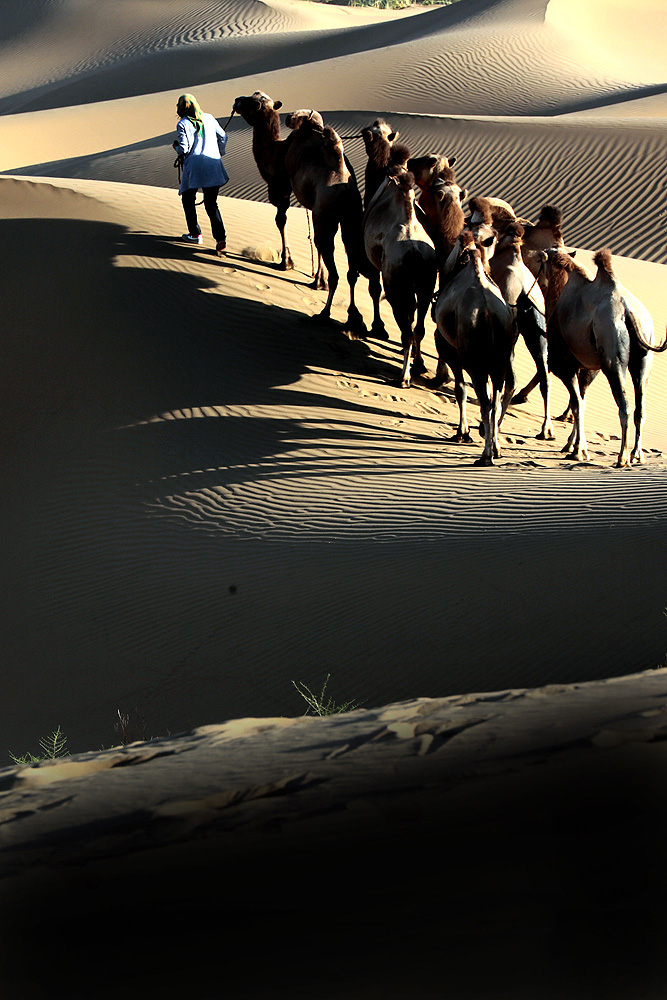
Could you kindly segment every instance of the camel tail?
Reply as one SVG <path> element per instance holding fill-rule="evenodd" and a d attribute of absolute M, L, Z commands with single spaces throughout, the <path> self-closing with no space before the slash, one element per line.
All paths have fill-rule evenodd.
<path fill-rule="evenodd" d="M 626 324 L 631 332 L 635 337 L 640 346 L 645 350 L 651 351 L 657 353 L 661 353 L 667 350 L 667 333 L 662 345 L 658 346 L 653 345 L 646 341 L 640 331 L 640 326 L 635 316 L 630 310 L 626 308 L 625 316 Z"/>

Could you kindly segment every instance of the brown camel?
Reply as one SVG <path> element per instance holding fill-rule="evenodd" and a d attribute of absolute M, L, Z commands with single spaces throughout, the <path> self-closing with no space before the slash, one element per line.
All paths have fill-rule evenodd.
<path fill-rule="evenodd" d="M 329 289 L 326 303 L 318 318 L 330 319 L 332 301 L 339 281 L 339 277 L 334 258 L 334 240 L 339 226 L 348 261 L 347 275 L 350 293 L 347 322 L 347 330 L 363 338 L 367 333 L 363 319 L 354 302 L 355 286 L 359 272 L 369 274 L 373 271 L 373 279 L 379 286 L 379 276 L 370 267 L 364 255 L 361 231 L 362 217 L 362 202 L 353 172 L 347 162 L 340 137 L 334 129 L 324 126 L 321 115 L 311 109 L 300 109 L 286 116 L 286 125 L 293 131 L 285 143 L 285 163 L 293 192 L 300 203 L 312 212 L 315 245 L 328 274 Z"/>
<path fill-rule="evenodd" d="M 468 238 L 471 232 L 475 243 L 480 252 L 483 266 L 488 272 L 489 263 L 494 253 L 498 234 L 493 213 L 491 200 L 483 197 L 474 197 L 468 201 L 469 214 L 464 223 L 465 227 L 458 236 L 442 268 L 442 272 L 445 276 L 457 265 L 463 248 L 463 240 Z"/>
<path fill-rule="evenodd" d="M 409 148 L 405 145 L 396 141 L 400 133 L 392 130 L 389 124 L 383 119 L 377 119 L 372 125 L 362 129 L 361 133 L 368 158 L 365 171 L 364 208 L 367 208 L 374 194 L 387 178 L 389 168 L 396 166 L 405 166 L 410 155 Z"/>
<path fill-rule="evenodd" d="M 667 338 L 660 347 L 655 347 L 652 319 L 644 305 L 618 281 L 613 269 L 611 250 L 600 250 L 593 257 L 598 270 L 594 278 L 564 251 L 551 249 L 544 253 L 550 296 L 557 299 L 548 321 L 549 367 L 563 382 L 568 390 L 574 418 L 573 430 L 563 450 L 580 462 L 589 458 L 584 428 L 585 396 L 580 390 L 577 375 L 580 369 L 604 372 L 618 407 L 621 426 L 621 446 L 616 465 L 620 467 L 643 462 L 642 433 L 645 420 L 645 395 L 652 362 L 652 353 L 667 350 Z M 626 374 L 630 371 L 635 397 L 635 442 L 632 452 L 628 458 L 628 407 L 625 389 Z"/>
<path fill-rule="evenodd" d="M 462 190 L 456 182 L 451 165 L 455 160 L 449 161 L 446 156 L 429 155 L 408 159 L 407 169 L 412 172 L 420 189 L 419 206 L 424 212 L 427 220 L 425 227 L 435 246 L 439 270 L 442 269 L 463 228 L 465 219 L 462 204 L 467 196 L 467 191 Z"/>
<path fill-rule="evenodd" d="M 515 316 L 518 332 L 523 338 L 527 348 L 536 364 L 544 406 L 544 417 L 541 429 L 537 435 L 537 439 L 554 439 L 554 434 L 550 416 L 550 390 L 547 355 L 546 316 L 544 296 L 534 277 L 524 263 L 521 252 L 522 248 L 523 226 L 517 221 L 507 223 L 504 233 L 498 237 L 489 267 L 491 276 L 496 283 Z"/>
<path fill-rule="evenodd" d="M 524 230 L 521 252 L 524 263 L 533 275 L 545 298 L 547 320 L 549 315 L 548 284 L 543 257 L 543 252 L 549 249 L 565 249 L 562 228 L 562 214 L 560 209 L 550 204 L 542 207 L 537 223 L 533 224 L 521 219 Z M 526 386 L 516 393 L 511 402 L 516 405 L 525 403 L 529 395 L 538 385 L 543 386 L 540 365 L 536 362 L 538 370 Z M 554 418 L 560 422 L 568 419 L 570 412 L 569 404 L 563 412 Z M 593 375 L 588 381 L 592 381 Z"/>
<path fill-rule="evenodd" d="M 278 111 L 282 106 L 282 101 L 274 101 L 265 93 L 258 91 L 252 95 L 237 97 L 234 102 L 233 112 L 239 114 L 253 129 L 252 151 L 261 176 L 267 182 L 269 202 L 277 208 L 275 222 L 280 233 L 282 245 L 280 266 L 282 270 L 292 269 L 294 265 L 286 238 L 285 230 L 291 191 L 290 181 L 285 164 L 285 155 L 284 142 L 280 136 L 281 129 Z"/>
<path fill-rule="evenodd" d="M 445 362 L 454 370 L 456 396 L 459 407 L 459 425 L 454 439 L 471 441 L 466 414 L 467 391 L 463 374 L 464 369 L 469 373 L 480 405 L 485 441 L 483 453 L 476 465 L 494 465 L 493 459 L 501 456 L 498 427 L 503 401 L 509 395 L 506 384 L 516 337 L 516 326 L 512 313 L 495 283 L 491 280 L 484 269 L 480 252 L 470 231 L 465 231 L 460 259 L 442 288 L 434 308 L 434 315 L 442 346 L 439 365 Z M 488 386 L 489 378 L 492 386 L 491 397 Z"/>
<path fill-rule="evenodd" d="M 381 274 L 385 292 L 400 330 L 403 349 L 402 387 L 409 387 L 411 383 L 410 361 L 413 361 L 412 374 L 418 374 L 425 370 L 421 354 L 421 344 L 424 334 L 424 321 L 432 299 L 436 276 L 436 261 L 434 245 L 415 215 L 415 188 L 413 174 L 397 168 L 376 191 L 365 212 L 363 229 L 366 255 Z"/>

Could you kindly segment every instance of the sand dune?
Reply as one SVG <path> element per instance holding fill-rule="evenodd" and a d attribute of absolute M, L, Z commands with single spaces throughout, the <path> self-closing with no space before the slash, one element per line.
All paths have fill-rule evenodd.
<path fill-rule="evenodd" d="M 396 326 L 384 306 L 392 337 L 388 344 L 354 342 L 308 321 L 323 301 L 308 285 L 312 259 L 303 209 L 290 209 L 289 233 L 298 271 L 286 275 L 243 254 L 246 247 L 276 247 L 277 234 L 243 121 L 231 119 L 227 161 L 231 179 L 222 201 L 231 252 L 223 262 L 177 243 L 183 222 L 170 146 L 176 94 L 194 86 L 204 105 L 225 122 L 235 96 L 263 87 L 290 107 L 313 105 L 346 137 L 385 114 L 415 151 L 456 153 L 458 178 L 473 193 L 502 195 L 529 217 L 548 201 L 563 208 L 567 240 L 587 262 L 598 247 L 611 246 L 619 276 L 651 309 L 660 338 L 667 324 L 662 179 L 664 111 L 657 42 L 662 11 L 648 4 L 632 22 L 630 47 L 621 29 L 626 6 L 579 8 L 566 2 L 477 0 L 399 13 L 299 3 L 136 4 L 89 9 L 73 1 L 43 7 L 29 24 L 14 4 L 5 23 L 0 79 L 0 166 L 9 176 L 0 179 L 6 368 L 2 423 L 8 478 L 6 518 L 11 586 L 3 642 L 9 682 L 2 730 L 7 749 L 19 750 L 59 720 L 78 749 L 110 739 L 118 704 L 146 713 L 154 733 L 240 715 L 294 710 L 293 675 L 315 684 L 330 669 L 341 689 L 376 703 L 403 697 L 602 676 L 653 666 L 663 658 L 661 578 L 667 371 L 657 357 L 649 392 L 646 468 L 620 474 L 613 469 L 619 434 L 617 413 L 602 378 L 591 389 L 586 420 L 593 451 L 588 468 L 576 467 L 558 451 L 568 431 L 560 425 L 557 443 L 539 442 L 540 398 L 508 413 L 502 467 L 485 472 L 471 467 L 479 448 L 448 443 L 457 416 L 452 391 L 396 390 L 399 350 Z M 499 581 L 511 569 L 511 586 L 499 588 L 480 625 L 480 598 L 486 578 Z M 360 180 L 365 160 L 360 141 L 345 144 Z M 533 363 L 520 345 L 517 378 L 528 381 Z M 554 384 L 554 412 L 565 407 L 564 389 Z M 361 287 L 358 301 L 368 321 L 371 302 Z M 427 364 L 436 363 L 431 334 L 425 341 Z M 346 315 L 343 285 L 333 314 Z"/>
<path fill-rule="evenodd" d="M 507 412 L 497 466 L 474 467 L 482 443 L 455 444 L 457 406 L 450 386 L 397 388 L 401 351 L 396 323 L 382 304 L 390 340 L 349 340 L 340 327 L 348 305 L 344 276 L 334 299 L 331 325 L 316 320 L 325 296 L 309 287 L 313 260 L 305 211 L 291 207 L 287 227 L 296 270 L 276 270 L 277 230 L 244 121 L 231 118 L 226 163 L 231 179 L 219 201 L 228 231 L 227 257 L 217 258 L 207 224 L 202 247 L 185 246 L 172 147 L 177 96 L 189 89 L 225 124 L 236 96 L 263 89 L 291 109 L 313 106 L 340 132 L 360 183 L 365 165 L 359 129 L 384 115 L 414 151 L 457 155 L 457 178 L 471 193 L 502 196 L 530 218 L 547 202 L 562 208 L 566 240 L 585 264 L 609 245 L 619 277 L 650 309 L 660 342 L 667 329 L 664 152 L 667 99 L 663 47 L 667 13 L 661 0 L 475 0 L 396 12 L 287 0 L 32 0 L 5 0 L 0 27 L 0 309 L 3 599 L 0 605 L 0 836 L 4 857 L 6 988 L 12 996 L 126 997 L 223 995 L 343 1000 L 399 998 L 613 1000 L 662 998 L 664 818 L 661 802 L 665 700 L 664 569 L 667 559 L 667 360 L 657 356 L 649 385 L 645 466 L 617 470 L 620 420 L 603 376 L 589 391 L 586 414 L 591 461 L 577 464 L 560 451 L 570 428 L 556 421 L 556 441 L 537 441 L 542 408 L 538 394 Z M 356 699 L 363 711 L 329 720 L 304 719 L 295 679 L 318 691 L 329 673 L 333 700 Z M 35 769 L 2 767 L 60 725 L 75 758 Z M 132 738 L 165 738 L 120 748 L 119 713 L 130 716 Z M 534 364 L 519 343 L 516 378 L 528 381 Z M 361 281 L 356 300 L 368 324 L 372 303 Z M 436 361 L 431 325 L 423 344 L 430 373 Z M 552 412 L 565 408 L 565 388 L 554 379 Z"/>

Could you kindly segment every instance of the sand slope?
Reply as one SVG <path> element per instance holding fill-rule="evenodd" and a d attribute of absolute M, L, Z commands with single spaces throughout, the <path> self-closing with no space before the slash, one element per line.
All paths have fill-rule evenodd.
<path fill-rule="evenodd" d="M 2 731 L 7 747 L 19 753 L 60 722 L 77 749 L 112 741 L 117 707 L 144 713 L 154 734 L 236 715 L 299 711 L 291 679 L 317 684 L 331 670 L 339 695 L 370 701 L 600 676 L 655 666 L 665 653 L 662 596 L 666 372 L 657 358 L 649 392 L 646 468 L 616 473 L 618 419 L 602 378 L 591 389 L 587 420 L 593 460 L 583 468 L 561 457 L 564 426 L 556 443 L 538 443 L 540 400 L 509 412 L 503 463 L 491 471 L 472 468 L 480 446 L 448 443 L 457 412 L 451 391 L 396 390 L 399 353 L 395 324 L 389 344 L 353 342 L 310 321 L 323 299 L 307 287 L 311 259 L 304 212 L 290 209 L 289 232 L 298 271 L 285 275 L 244 255 L 248 246 L 276 247 L 277 235 L 243 122 L 232 119 L 227 164 L 232 178 L 222 201 L 231 254 L 222 262 L 210 256 L 211 238 L 195 253 L 174 240 L 184 229 L 170 147 L 177 94 L 194 86 L 204 106 L 225 121 L 236 95 L 263 88 L 290 107 L 315 106 L 346 136 L 384 113 L 416 150 L 456 153 L 458 177 L 472 192 L 503 195 L 529 216 L 548 201 L 561 205 L 568 239 L 589 262 L 592 251 L 610 244 L 620 277 L 650 306 L 660 338 L 667 322 L 661 176 L 664 111 L 658 33 L 664 13 L 648 3 L 632 21 L 632 46 L 624 43 L 627 6 L 588 5 L 586 14 L 567 2 L 470 0 L 444 8 L 383 12 L 300 3 L 117 4 L 113 10 L 72 1 L 36 6 L 29 21 L 13 3 L 5 20 L 0 75 L 0 163 L 3 237 L 5 385 L 2 426 L 6 473 L 7 598 L 2 656 L 9 680 Z M 347 140 L 350 158 L 361 177 L 364 157 L 358 141 Z M 528 380 L 533 366 L 521 347 L 518 378 Z M 347 299 L 342 285 L 333 312 L 342 320 Z M 362 287 L 358 299 L 368 319 L 371 305 Z M 566 403 L 557 383 L 553 411 Z M 434 366 L 431 333 L 425 351 Z"/>

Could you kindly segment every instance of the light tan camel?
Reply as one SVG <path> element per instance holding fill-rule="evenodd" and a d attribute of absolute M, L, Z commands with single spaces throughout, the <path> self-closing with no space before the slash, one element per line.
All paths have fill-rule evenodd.
<path fill-rule="evenodd" d="M 334 242 L 339 226 L 348 261 L 347 275 L 350 293 L 347 323 L 347 330 L 362 338 L 367 332 L 363 319 L 354 301 L 355 286 L 359 272 L 370 274 L 370 268 L 364 254 L 361 232 L 362 202 L 353 172 L 347 163 L 341 138 L 334 129 L 324 126 L 321 115 L 311 109 L 301 109 L 286 115 L 286 124 L 292 131 L 285 144 L 285 163 L 293 191 L 299 203 L 312 212 L 315 245 L 328 274 L 329 289 L 326 304 L 318 317 L 330 319 L 332 301 L 339 281 L 339 277 L 334 258 Z M 379 277 L 374 271 L 374 279 L 379 286 Z"/>
<path fill-rule="evenodd" d="M 403 350 L 402 387 L 409 387 L 411 383 L 410 361 L 413 361 L 412 374 L 418 374 L 425 370 L 420 347 L 424 334 L 424 321 L 432 299 L 436 276 L 436 260 L 434 244 L 415 215 L 415 192 L 413 175 L 396 167 L 395 173 L 385 177 L 384 183 L 378 188 L 365 211 L 363 229 L 366 255 L 381 274 L 386 297 L 390 304 L 401 335 Z"/>
<path fill-rule="evenodd" d="M 267 182 L 269 202 L 277 208 L 275 220 L 281 237 L 281 269 L 286 270 L 294 267 L 285 232 L 291 189 L 289 177 L 285 164 L 285 155 L 284 142 L 281 138 L 281 129 L 278 111 L 282 106 L 282 101 L 274 101 L 265 93 L 258 91 L 252 95 L 236 97 L 232 112 L 239 114 L 253 129 L 252 149 L 254 158 L 261 176 Z"/>
<path fill-rule="evenodd" d="M 643 462 L 642 433 L 645 420 L 645 395 L 652 362 L 652 353 L 667 350 L 667 340 L 659 347 L 654 346 L 653 320 L 644 305 L 618 281 L 613 269 L 611 250 L 597 251 L 594 258 L 598 270 L 594 278 L 562 250 L 549 250 L 544 253 L 550 296 L 558 298 L 548 320 L 549 364 L 551 371 L 563 381 L 569 393 L 575 425 L 563 450 L 580 462 L 589 458 L 584 428 L 585 395 L 580 390 L 577 375 L 580 369 L 604 372 L 618 407 L 621 426 L 621 446 L 616 465 L 620 467 Z M 630 371 L 635 397 L 635 442 L 632 452 L 628 458 L 628 407 L 625 389 L 626 374 Z"/>
<path fill-rule="evenodd" d="M 442 346 L 439 365 L 446 362 L 455 373 L 455 392 L 459 408 L 459 425 L 454 439 L 471 441 L 466 412 L 467 391 L 463 374 L 464 369 L 469 373 L 480 405 L 485 441 L 482 455 L 475 465 L 494 465 L 494 459 L 501 456 L 498 428 L 503 399 L 508 395 L 506 381 L 516 338 L 516 326 L 513 316 L 500 291 L 484 270 L 480 252 L 475 245 L 473 234 L 467 230 L 463 240 L 463 248 L 457 265 L 442 288 L 434 308 L 434 315 Z M 489 397 L 489 379 L 493 390 Z"/>

